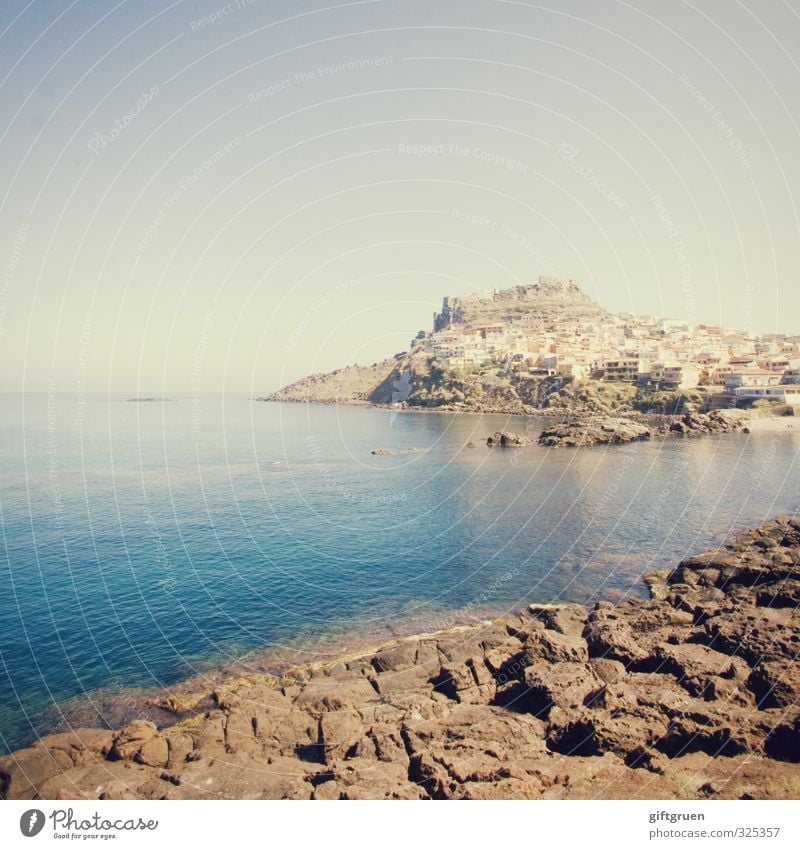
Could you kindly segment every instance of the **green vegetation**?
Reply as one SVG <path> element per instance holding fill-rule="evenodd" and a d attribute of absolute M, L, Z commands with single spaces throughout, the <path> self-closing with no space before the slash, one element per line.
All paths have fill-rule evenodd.
<path fill-rule="evenodd" d="M 606 415 L 631 409 L 633 401 L 637 393 L 635 385 L 621 382 L 604 382 L 592 380 L 573 381 L 548 397 L 545 405 L 549 408 L 566 408 L 570 410 L 585 410 Z"/>
<path fill-rule="evenodd" d="M 367 368 L 353 366 L 324 375 L 313 375 L 270 396 L 270 400 L 310 400 L 326 402 L 369 402 L 379 404 L 403 403 L 416 408 L 478 408 L 519 413 L 543 409 L 560 416 L 571 412 L 588 412 L 603 415 L 616 415 L 634 412 L 663 415 L 681 415 L 689 405 L 701 409 L 706 406 L 707 394 L 700 390 L 670 390 L 640 389 L 633 383 L 567 379 L 531 374 L 526 370 L 512 371 L 507 365 L 491 362 L 461 369 L 449 369 L 417 345 L 407 353 Z M 775 402 L 758 401 L 754 407 L 779 414 Z"/>
<path fill-rule="evenodd" d="M 705 405 L 706 399 L 702 393 L 696 390 L 660 390 L 642 389 L 637 392 L 632 405 L 634 409 L 640 412 L 673 415 L 684 413 L 688 404 L 700 409 Z"/>
<path fill-rule="evenodd" d="M 741 405 L 757 411 L 763 415 L 790 416 L 794 416 L 794 407 L 777 401 L 765 399 L 752 400 L 749 404 L 745 403 Z"/>

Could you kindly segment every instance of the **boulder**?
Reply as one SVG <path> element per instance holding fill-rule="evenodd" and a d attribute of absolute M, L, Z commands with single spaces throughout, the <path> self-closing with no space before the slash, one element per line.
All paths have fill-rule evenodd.
<path fill-rule="evenodd" d="M 587 644 L 580 634 L 565 634 L 553 630 L 536 632 L 530 635 L 525 644 L 525 653 L 533 660 L 542 659 L 552 664 L 561 662 L 576 663 L 584 663 L 589 660 L 589 656 Z"/>
<path fill-rule="evenodd" d="M 597 611 L 591 614 L 583 633 L 590 657 L 619 661 L 627 668 L 645 661 L 648 655 L 647 650 L 640 644 L 639 639 L 628 622 L 617 617 L 609 618 L 604 611 Z"/>
<path fill-rule="evenodd" d="M 511 447 L 528 445 L 532 443 L 532 439 L 523 434 L 519 434 L 514 432 L 504 432 L 498 431 L 488 437 L 486 443 L 490 447 Z"/>
<path fill-rule="evenodd" d="M 169 760 L 169 747 L 167 739 L 161 736 L 154 736 L 144 743 L 135 756 L 137 762 L 147 766 L 158 767 L 166 767 Z"/>
<path fill-rule="evenodd" d="M 123 760 L 132 758 L 141 748 L 143 744 L 152 738 L 158 730 L 152 721 L 136 719 L 120 730 L 114 737 L 108 755 L 109 760 Z"/>
<path fill-rule="evenodd" d="M 42 747 L 35 747 L 21 750 L 0 758 L 0 797 L 7 799 L 37 799 L 38 788 L 51 779 L 71 769 L 74 765 L 70 756 L 60 748 L 49 749 Z"/>
<path fill-rule="evenodd" d="M 347 756 L 361 738 L 365 736 L 365 729 L 361 717 L 354 711 L 348 710 L 323 714 L 319 722 L 319 742 L 321 746 L 326 764 L 330 764 Z"/>
<path fill-rule="evenodd" d="M 418 645 L 417 641 L 408 641 L 383 649 L 374 655 L 371 662 L 377 672 L 391 671 L 406 668 L 414 665 L 417 657 Z"/>

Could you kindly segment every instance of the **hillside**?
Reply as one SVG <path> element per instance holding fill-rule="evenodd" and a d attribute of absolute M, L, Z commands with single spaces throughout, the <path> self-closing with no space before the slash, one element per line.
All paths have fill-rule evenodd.
<path fill-rule="evenodd" d="M 261 401 L 284 402 L 333 403 L 366 403 L 370 401 L 370 394 L 396 369 L 397 361 L 394 357 L 369 366 L 352 365 L 326 373 L 313 374 L 283 387 L 277 391 L 257 399 Z"/>
<path fill-rule="evenodd" d="M 350 366 L 325 374 L 313 374 L 257 399 L 261 401 L 297 403 L 399 405 L 405 408 L 421 409 L 466 410 L 523 414 L 545 405 L 549 390 L 547 383 L 527 376 L 506 373 L 501 367 L 487 365 L 473 373 L 461 374 L 442 367 L 435 358 L 417 347 L 406 353 L 370 366 Z"/>
<path fill-rule="evenodd" d="M 428 409 L 519 414 L 548 413 L 561 416 L 567 414 L 681 413 L 686 403 L 696 407 L 708 406 L 711 392 L 709 371 L 692 362 L 692 356 L 714 351 L 753 350 L 756 340 L 723 328 L 701 325 L 695 330 L 683 322 L 651 316 L 613 315 L 594 302 L 573 279 L 542 276 L 537 283 L 444 298 L 441 311 L 434 315 L 432 331 L 418 333 L 408 351 L 367 367 L 353 365 L 325 374 L 313 374 L 258 400 L 327 403 L 393 405 L 409 409 Z M 678 380 L 666 380 L 666 368 L 679 375 Z M 661 369 L 661 378 L 650 375 L 651 364 Z M 633 361 L 633 374 L 626 370 Z"/>
<path fill-rule="evenodd" d="M 499 363 L 484 363 L 478 368 L 466 371 L 450 369 L 427 350 L 422 340 L 416 340 L 409 351 L 370 366 L 351 365 L 326 374 L 314 374 L 292 383 L 257 400 L 277 402 L 398 404 L 412 408 L 462 409 L 514 413 L 531 412 L 546 405 L 548 397 L 555 387 L 551 381 L 520 372 L 513 372 Z M 586 295 L 576 281 L 551 277 L 541 277 L 538 283 L 494 290 L 461 297 L 444 297 L 442 311 L 434 317 L 434 333 L 450 326 L 514 321 L 523 316 L 537 316 L 548 322 L 559 322 L 564 320 L 597 321 L 605 319 L 609 314 Z"/>

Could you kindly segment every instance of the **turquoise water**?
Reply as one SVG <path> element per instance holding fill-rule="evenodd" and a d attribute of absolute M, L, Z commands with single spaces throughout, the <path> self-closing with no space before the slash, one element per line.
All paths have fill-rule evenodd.
<path fill-rule="evenodd" d="M 54 706 L 111 687 L 158 687 L 259 649 L 279 659 L 369 634 L 382 634 L 408 627 L 432 629 L 536 601 L 612 599 L 646 594 L 640 577 L 779 512 L 796 512 L 800 504 L 800 435 L 732 435 L 581 450 L 486 449 L 485 437 L 499 427 L 538 434 L 542 422 L 501 416 L 399 413 L 363 408 L 264 404 L 239 396 L 136 404 L 120 398 L 85 399 L 39 396 L 3 397 L 0 408 L 0 513 L 3 548 L 0 578 L 0 743 L 6 750 L 23 745 L 54 726 Z M 378 448 L 391 449 L 389 457 L 370 454 Z"/>

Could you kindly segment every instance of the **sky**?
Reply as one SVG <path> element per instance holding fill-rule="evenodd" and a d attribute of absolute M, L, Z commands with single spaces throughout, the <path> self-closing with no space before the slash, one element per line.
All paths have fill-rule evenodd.
<path fill-rule="evenodd" d="M 800 233 L 797 188 L 800 184 L 800 1 L 674 0 L 602 0 L 361 0 L 339 3 L 329 0 L 106 0 L 4 0 L 0 13 L 0 391 L 165 393 L 183 391 L 263 393 L 304 375 L 355 362 L 368 364 L 405 349 L 419 329 L 428 329 L 443 297 L 536 281 L 543 274 L 575 278 L 608 310 L 650 313 L 762 332 L 800 332 Z"/>

